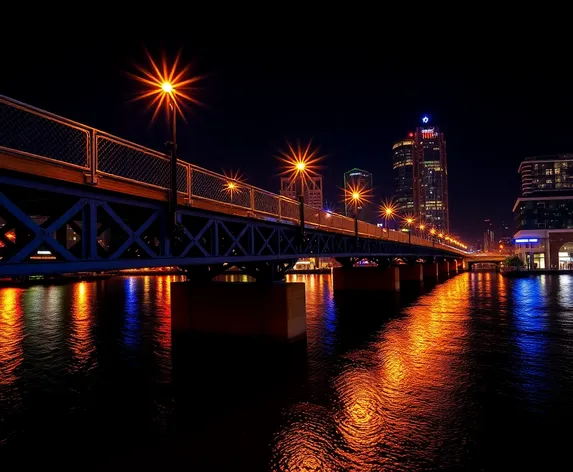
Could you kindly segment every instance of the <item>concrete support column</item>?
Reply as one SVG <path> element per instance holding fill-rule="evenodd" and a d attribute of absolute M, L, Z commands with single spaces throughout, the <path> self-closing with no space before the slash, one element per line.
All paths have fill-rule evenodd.
<path fill-rule="evenodd" d="M 196 283 L 190 282 L 173 282 L 171 286 L 171 309 L 172 331 L 180 333 L 194 332 L 229 335 L 254 335 L 281 341 L 293 341 L 304 337 L 306 333 L 305 287 L 303 283 L 241 283 L 219 282 Z"/>
<path fill-rule="evenodd" d="M 424 278 L 435 280 L 437 281 L 439 272 L 438 271 L 438 263 L 436 262 L 431 262 L 423 264 L 423 274 Z"/>
<path fill-rule="evenodd" d="M 438 262 L 438 273 L 440 277 L 445 277 L 449 276 L 449 263 L 447 260 L 443 260 L 445 261 Z"/>
<path fill-rule="evenodd" d="M 449 262 L 449 271 L 450 275 L 456 275 L 458 272 L 458 264 L 457 260 L 453 260 Z"/>
<path fill-rule="evenodd" d="M 421 263 L 416 263 L 411 265 L 407 264 L 398 266 L 399 268 L 400 282 L 423 282 L 424 275 L 424 271 Z"/>
<path fill-rule="evenodd" d="M 373 267 L 357 267 L 347 268 L 341 267 L 333 269 L 333 282 L 334 290 L 339 291 L 347 290 L 362 291 L 400 291 L 400 273 L 398 267 L 392 266 L 387 268 Z"/>

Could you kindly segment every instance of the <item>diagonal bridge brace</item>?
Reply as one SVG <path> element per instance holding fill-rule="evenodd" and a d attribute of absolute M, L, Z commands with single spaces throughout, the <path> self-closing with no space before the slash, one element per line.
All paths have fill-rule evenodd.
<path fill-rule="evenodd" d="M 141 238 L 142 235 L 159 216 L 159 211 L 155 210 L 139 228 L 134 232 L 117 214 L 109 205 L 107 202 L 101 202 L 99 206 L 105 210 L 108 214 L 120 227 L 128 236 L 128 238 L 109 258 L 109 260 L 117 260 L 133 243 L 137 243 L 151 258 L 157 258 L 158 256 Z"/>
<path fill-rule="evenodd" d="M 34 235 L 33 239 L 9 259 L 9 262 L 21 262 L 30 255 L 44 242 L 67 261 L 76 261 L 77 259 L 72 253 L 55 239 L 53 235 L 61 226 L 65 224 L 76 214 L 83 208 L 86 203 L 86 199 L 80 199 L 47 227 L 43 228 L 37 224 L 24 212 L 8 198 L 4 194 L 0 193 L 0 206 L 2 206 L 16 218 L 18 222 L 31 231 Z"/>

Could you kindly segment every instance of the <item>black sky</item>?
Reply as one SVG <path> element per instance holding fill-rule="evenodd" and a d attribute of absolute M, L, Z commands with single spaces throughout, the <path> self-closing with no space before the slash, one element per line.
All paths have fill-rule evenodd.
<path fill-rule="evenodd" d="M 512 221 L 511 210 L 519 191 L 518 164 L 524 156 L 573 151 L 572 135 L 573 123 L 573 94 L 568 75 L 550 60 L 540 61 L 531 56 L 518 56 L 503 51 L 458 55 L 441 55 L 434 52 L 390 55 L 382 48 L 350 47 L 272 47 L 268 45 L 241 47 L 230 42 L 226 47 L 197 47 L 184 40 L 163 42 L 152 40 L 75 41 L 47 39 L 30 45 L 2 44 L 1 55 L 0 93 L 162 151 L 166 128 L 162 120 L 149 127 L 150 113 L 145 114 L 143 103 L 129 103 L 137 87 L 123 72 L 134 70 L 133 63 L 145 64 L 144 45 L 157 57 L 163 49 L 170 58 L 182 47 L 184 63 L 192 61 L 196 74 L 207 74 L 198 97 L 207 107 L 197 109 L 179 129 L 179 146 L 181 158 L 216 171 L 240 168 L 251 183 L 276 192 L 278 188 L 278 162 L 273 157 L 286 140 L 312 140 L 328 156 L 324 162 L 325 190 L 328 200 L 339 200 L 343 172 L 355 166 L 372 171 L 378 200 L 392 195 L 391 145 L 417 126 L 423 113 L 446 134 L 448 152 L 451 230 L 471 243 L 481 236 L 484 219 Z"/>

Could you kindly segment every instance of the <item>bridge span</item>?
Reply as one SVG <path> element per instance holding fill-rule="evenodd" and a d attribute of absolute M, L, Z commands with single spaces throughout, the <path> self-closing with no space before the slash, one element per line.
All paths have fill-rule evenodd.
<path fill-rule="evenodd" d="M 178 205 L 177 216 L 179 233 L 173 238 L 167 230 L 166 202 L 169 196 L 169 159 L 163 154 L 87 126 L 5 97 L 0 96 L 0 217 L 4 222 L 0 230 L 0 276 L 60 273 L 165 266 L 236 266 L 257 272 L 263 267 L 274 265 L 287 267 L 299 257 L 336 257 L 343 261 L 366 257 L 381 261 L 386 258 L 437 258 L 460 259 L 468 253 L 458 248 L 412 235 L 410 245 L 406 234 L 381 228 L 371 224 L 305 205 L 305 238 L 298 238 L 299 202 L 250 185 L 238 183 L 238 187 L 229 192 L 227 177 L 179 160 L 177 171 Z"/>
<path fill-rule="evenodd" d="M 455 273 L 459 262 L 468 255 L 466 251 L 443 242 L 408 235 L 304 205 L 304 232 L 300 227 L 300 203 L 293 200 L 238 181 L 231 191 L 227 177 L 181 160 L 177 162 L 177 185 L 176 232 L 170 230 L 168 207 L 170 180 L 170 161 L 164 154 L 0 95 L 0 277 L 100 271 L 146 267 L 183 266 L 194 284 L 173 287 L 173 329 L 221 330 L 221 326 L 258 327 L 274 337 L 292 339 L 304 333 L 304 287 L 299 284 L 257 284 L 247 287 L 205 284 L 215 276 L 234 266 L 261 282 L 281 281 L 299 257 L 334 257 L 343 265 L 334 272 L 334 290 L 397 290 L 401 280 L 421 281 L 425 277 L 437 278 L 439 274 Z M 223 316 L 229 310 L 246 323 L 224 323 L 214 312 Z M 263 322 L 252 322 L 253 306 L 268 315 Z M 356 262 L 365 258 L 376 263 L 376 267 L 354 268 Z M 187 310 L 210 313 L 208 319 L 189 318 Z M 245 306 L 245 313 L 236 313 L 239 306 Z"/>

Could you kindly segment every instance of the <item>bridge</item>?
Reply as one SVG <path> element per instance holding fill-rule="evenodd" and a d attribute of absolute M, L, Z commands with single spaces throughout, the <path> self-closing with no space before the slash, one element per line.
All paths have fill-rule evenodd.
<path fill-rule="evenodd" d="M 170 230 L 168 207 L 170 183 L 170 160 L 166 155 L 85 125 L 0 95 L 0 277 L 100 271 L 134 268 L 170 266 L 184 267 L 191 278 L 206 280 L 234 266 L 261 281 L 283 280 L 285 272 L 301 257 L 334 257 L 348 270 L 364 258 L 379 266 L 375 280 L 386 269 L 392 269 L 390 285 L 396 287 L 396 265 L 414 267 L 414 278 L 451 271 L 468 253 L 441 240 L 432 240 L 385 229 L 369 223 L 304 205 L 304 229 L 300 228 L 300 202 L 239 182 L 231 192 L 227 177 L 181 160 L 177 161 L 176 232 Z M 357 284 L 358 277 L 335 276 L 335 288 L 372 286 L 372 274 Z"/>
<path fill-rule="evenodd" d="M 507 258 L 509 254 L 491 253 L 474 253 L 465 258 L 465 262 L 470 270 L 472 269 L 475 264 L 495 264 L 498 268 Z"/>

